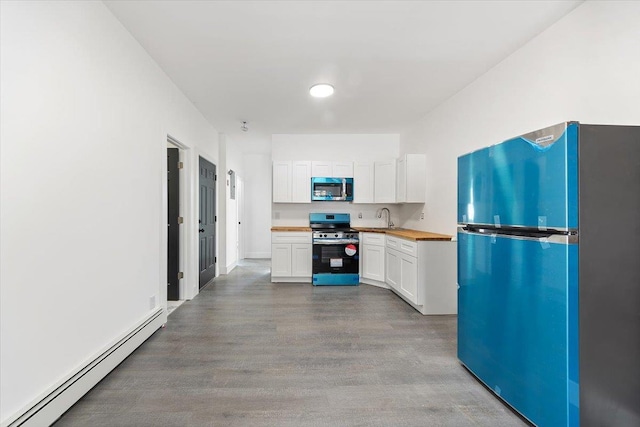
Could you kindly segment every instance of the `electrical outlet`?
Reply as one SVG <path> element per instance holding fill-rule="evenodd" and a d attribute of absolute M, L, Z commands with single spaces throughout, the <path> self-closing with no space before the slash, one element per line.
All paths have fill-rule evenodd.
<path fill-rule="evenodd" d="M 149 300 L 150 308 L 150 309 L 154 309 L 156 306 L 156 296 L 154 295 L 152 296 L 151 296 Z"/>
<path fill-rule="evenodd" d="M 424 220 L 424 212 L 421 212 L 420 217 L 421 220 Z"/>
<path fill-rule="evenodd" d="M 361 219 L 363 218 L 361 217 L 363 217 L 361 212 L 359 213 L 358 214 L 358 218 Z"/>

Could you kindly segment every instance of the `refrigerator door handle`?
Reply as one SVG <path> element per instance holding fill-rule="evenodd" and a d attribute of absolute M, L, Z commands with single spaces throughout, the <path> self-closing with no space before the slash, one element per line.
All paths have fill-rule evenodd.
<path fill-rule="evenodd" d="M 542 244 L 546 243 L 567 244 L 579 244 L 579 236 L 577 231 L 573 231 L 565 233 L 537 232 L 531 231 L 530 233 L 512 232 L 502 229 L 494 228 L 469 228 L 465 226 L 460 226 L 458 229 L 458 233 L 503 237 L 519 240 L 525 240 L 538 241 Z"/>

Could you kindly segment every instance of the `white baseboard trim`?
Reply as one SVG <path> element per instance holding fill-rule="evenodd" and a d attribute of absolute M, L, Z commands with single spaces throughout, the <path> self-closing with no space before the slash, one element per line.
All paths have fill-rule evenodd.
<path fill-rule="evenodd" d="M 17 413 L 2 422 L 0 427 L 38 427 L 51 425 L 83 396 L 117 366 L 166 322 L 166 314 L 162 308 L 158 309 L 147 316 L 127 333 L 89 361 L 75 372 L 70 374 L 67 379 L 53 387 Z"/>
<path fill-rule="evenodd" d="M 237 261 L 234 261 L 234 262 L 230 264 L 223 268 L 224 272 L 220 273 L 225 275 L 230 273 L 237 265 Z"/>
<path fill-rule="evenodd" d="M 245 254 L 245 258 L 254 259 L 270 259 L 271 257 L 271 252 L 248 252 L 246 253 Z"/>
<path fill-rule="evenodd" d="M 377 281 L 372 279 L 364 278 L 360 275 L 360 283 L 378 287 L 385 289 L 390 289 L 389 285 L 383 282 Z"/>

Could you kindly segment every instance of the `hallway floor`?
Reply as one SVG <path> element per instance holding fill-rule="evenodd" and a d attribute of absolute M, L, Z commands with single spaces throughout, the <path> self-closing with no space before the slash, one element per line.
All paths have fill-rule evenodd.
<path fill-rule="evenodd" d="M 422 316 L 390 291 L 367 285 L 352 287 L 314 287 L 309 284 L 270 284 L 269 260 L 247 260 L 228 275 L 217 278 L 193 300 L 185 302 L 172 313 L 165 328 L 159 330 L 55 423 L 55 427 L 80 426 L 360 426 L 516 426 L 526 424 L 480 384 L 456 359 L 456 316 Z"/>

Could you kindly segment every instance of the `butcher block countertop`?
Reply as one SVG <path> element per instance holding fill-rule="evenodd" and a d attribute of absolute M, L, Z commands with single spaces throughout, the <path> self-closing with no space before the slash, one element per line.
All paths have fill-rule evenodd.
<path fill-rule="evenodd" d="M 271 229 L 272 232 L 308 232 L 312 231 L 310 227 L 296 226 L 272 226 Z"/>
<path fill-rule="evenodd" d="M 354 227 L 353 228 L 361 232 L 369 232 L 382 233 L 415 241 L 450 241 L 453 236 L 417 230 L 398 228 L 388 229 L 384 228 Z"/>

